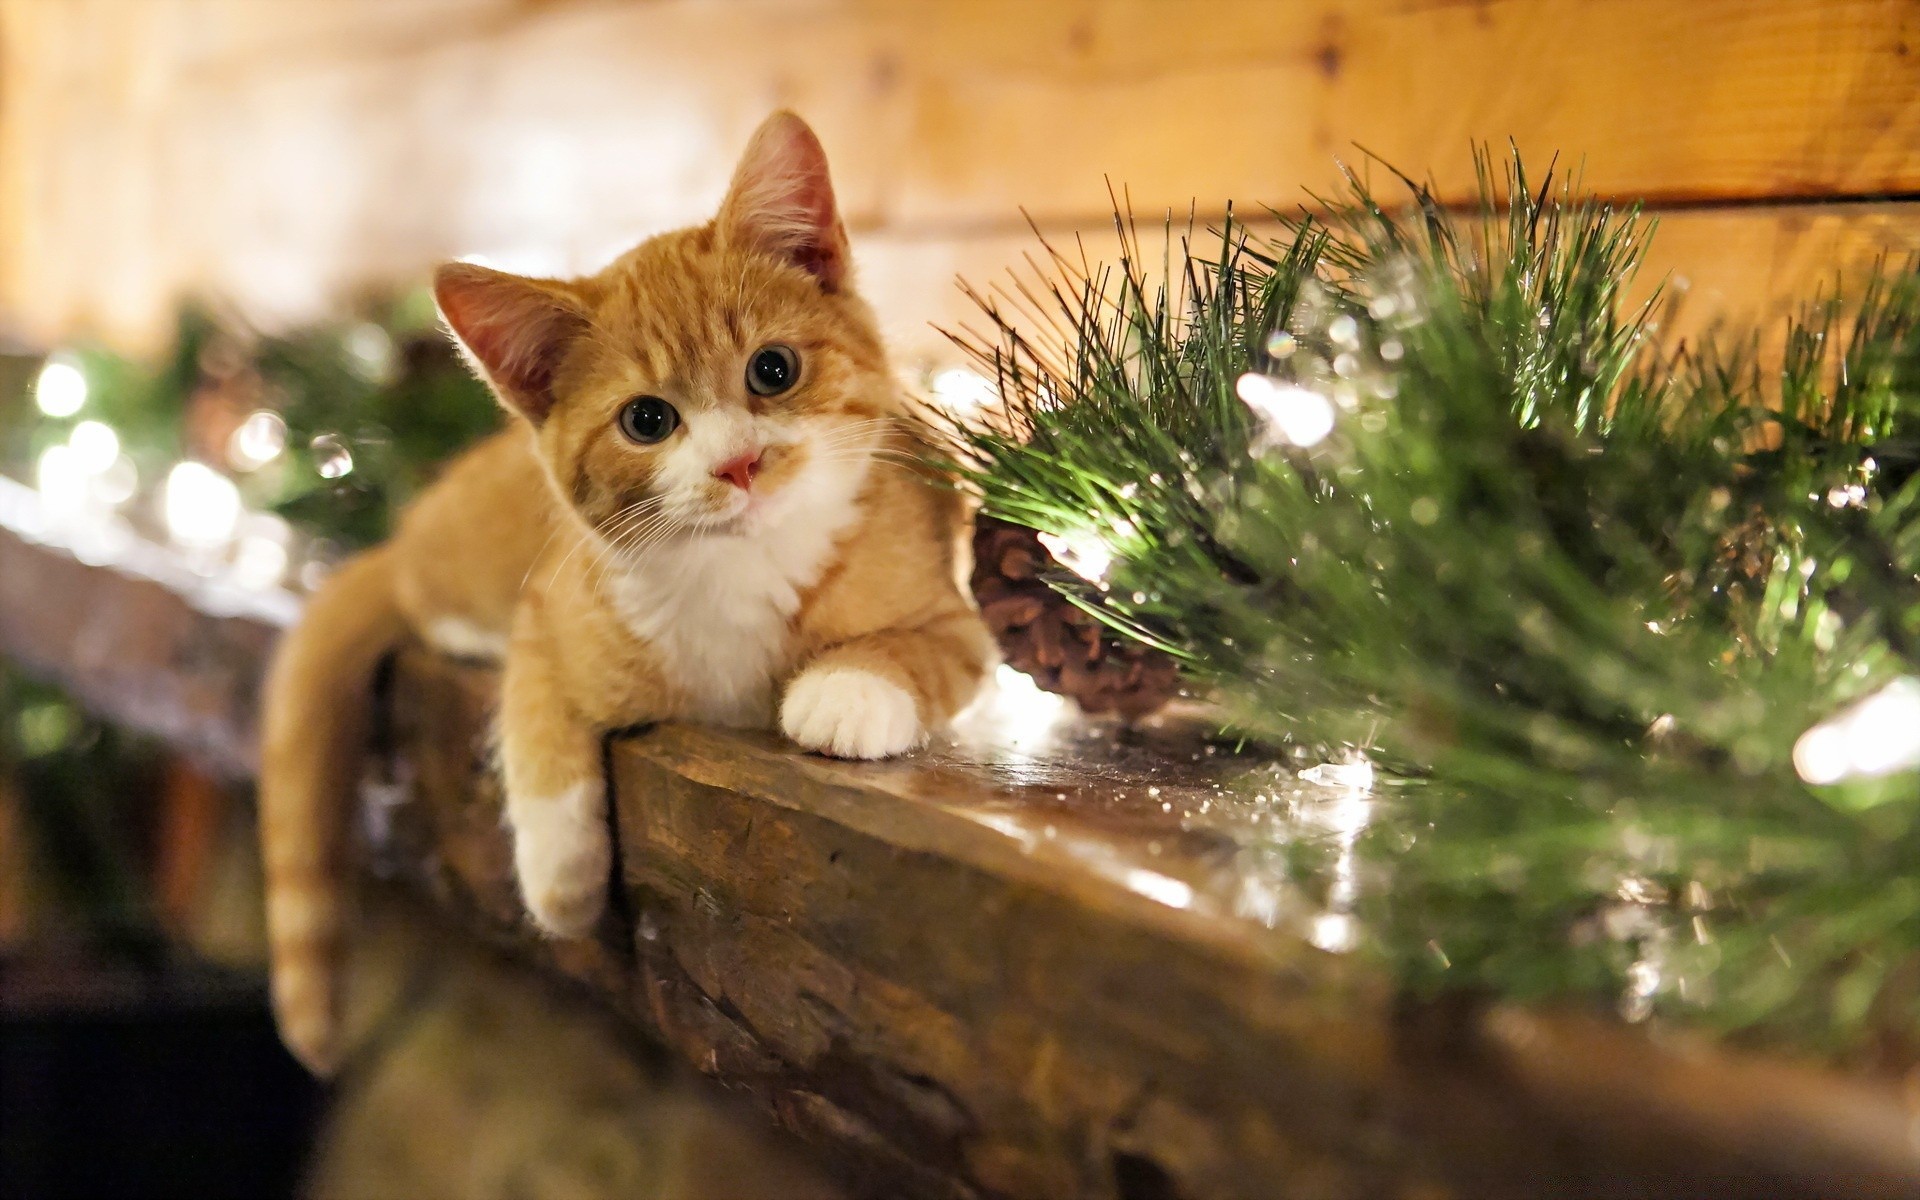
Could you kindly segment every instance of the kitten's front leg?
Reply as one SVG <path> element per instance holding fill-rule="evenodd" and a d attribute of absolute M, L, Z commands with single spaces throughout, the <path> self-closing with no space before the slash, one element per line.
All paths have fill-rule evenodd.
<path fill-rule="evenodd" d="M 974 613 L 960 609 L 909 629 L 885 630 L 842 642 L 814 656 L 790 681 L 781 704 L 780 725 L 785 735 L 804 748 L 844 758 L 873 759 L 895 756 L 921 745 L 931 727 L 948 719 L 975 694 L 991 659 L 991 642 Z"/>
<path fill-rule="evenodd" d="M 577 937 L 589 932 L 604 908 L 612 859 L 600 730 L 574 711 L 559 687 L 554 668 L 534 637 L 516 636 L 507 656 L 500 716 L 500 737 L 507 815 L 513 836 L 516 873 L 527 909 L 541 928 L 559 937 Z"/>

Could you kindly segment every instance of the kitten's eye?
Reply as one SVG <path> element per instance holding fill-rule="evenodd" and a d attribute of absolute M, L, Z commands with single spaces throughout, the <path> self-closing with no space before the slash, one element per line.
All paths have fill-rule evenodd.
<path fill-rule="evenodd" d="M 641 444 L 652 444 L 660 442 L 673 432 L 680 422 L 679 414 L 671 404 L 657 397 L 643 396 L 631 400 L 621 408 L 618 419 L 621 432 L 631 441 Z"/>
<path fill-rule="evenodd" d="M 797 354 L 788 346 L 773 344 L 762 348 L 754 353 L 748 365 L 746 380 L 749 390 L 760 396 L 773 396 L 789 390 L 798 381 L 799 361 Z"/>

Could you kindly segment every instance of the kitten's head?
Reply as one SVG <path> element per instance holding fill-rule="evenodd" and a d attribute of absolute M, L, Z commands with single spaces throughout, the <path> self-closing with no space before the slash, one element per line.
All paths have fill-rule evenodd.
<path fill-rule="evenodd" d="M 706 225 L 652 237 L 594 276 L 573 280 L 527 279 L 460 262 L 441 267 L 434 280 L 440 310 L 471 361 L 504 404 L 534 427 L 541 458 L 564 499 L 614 546 L 631 550 L 669 537 L 750 533 L 823 496 L 851 495 L 899 402 L 869 308 L 850 291 L 848 245 L 819 141 L 798 116 L 778 112 L 755 132 L 717 217 Z"/>

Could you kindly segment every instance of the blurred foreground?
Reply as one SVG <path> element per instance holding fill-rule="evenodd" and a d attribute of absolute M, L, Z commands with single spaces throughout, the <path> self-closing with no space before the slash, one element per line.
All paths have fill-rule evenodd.
<path fill-rule="evenodd" d="M 149 744 L 90 721 L 63 697 L 0 667 L 0 1195 L 15 1200 L 63 1197 L 165 1198 L 580 1197 L 722 1200 L 835 1196 L 792 1149 L 619 1029 L 595 1008 L 430 922 L 405 897 L 383 892 L 364 898 L 354 1018 L 370 1031 L 362 1052 L 330 1089 L 308 1078 L 279 1045 L 267 1005 L 249 798 Z"/>

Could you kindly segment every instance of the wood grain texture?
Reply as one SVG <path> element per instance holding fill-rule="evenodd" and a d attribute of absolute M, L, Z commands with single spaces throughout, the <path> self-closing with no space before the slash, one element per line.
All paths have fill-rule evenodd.
<path fill-rule="evenodd" d="M 1571 1014 L 1403 1001 L 1365 968 L 1227 910 L 1243 872 L 1232 840 L 1187 821 L 1196 801 L 1225 768 L 1170 732 L 1144 746 L 1073 737 L 1032 757 L 963 739 L 901 763 L 852 766 L 796 755 L 772 738 L 668 726 L 616 743 L 610 752 L 623 891 L 597 941 L 540 942 L 517 915 L 492 785 L 474 780 L 442 792 L 472 760 L 455 750 L 452 768 L 428 767 L 493 693 L 489 675 L 411 652 L 397 671 L 398 760 L 424 769 L 412 805 L 427 831 L 386 843 L 392 859 L 498 938 L 588 983 L 699 1069 L 755 1096 L 786 1126 L 827 1149 L 862 1196 L 1368 1197 L 1901 1195 L 1920 1184 L 1920 1160 L 1907 1137 L 1912 1107 L 1896 1086 L 1830 1076 L 1770 1060 L 1727 1057 L 1680 1035 L 1652 1043 L 1638 1031 Z"/>
<path fill-rule="evenodd" d="M 762 0 L 607 3 L 584 0 L 273 0 L 7 0 L 0 4 L 0 304 L 38 337 L 94 328 L 126 340 L 158 336 L 169 304 L 188 292 L 227 296 L 263 320 L 313 316 L 359 287 L 418 279 L 434 259 L 475 252 L 531 270 L 588 270 L 645 232 L 706 217 L 750 128 L 775 105 L 795 105 L 822 131 L 854 230 L 902 247 L 901 277 L 946 241 L 1016 233 L 1021 207 L 1053 229 L 1098 228 L 1110 177 L 1145 211 L 1292 201 L 1305 186 L 1324 190 L 1359 142 L 1459 199 L 1471 188 L 1469 141 L 1518 142 L 1539 165 L 1556 151 L 1585 162 L 1587 183 L 1603 194 L 1689 202 L 1920 193 L 1920 60 L 1914 0 L 1821 0 L 1817 3 L 1506 0 L 1381 5 L 1352 0 Z M 888 309 L 924 316 L 908 290 L 878 290 Z"/>
<path fill-rule="evenodd" d="M 860 1195 L 879 1197 L 1355 1197 L 1911 1195 L 1920 1186 L 1915 1097 L 1894 1081 L 1847 1077 L 1565 1013 L 1405 1001 L 1360 961 L 1310 949 L 1271 891 L 1275 869 L 1211 785 L 1240 766 L 1173 727 L 1135 741 L 1064 722 L 1040 738 L 1031 720 L 968 722 L 957 739 L 896 763 L 847 765 L 796 753 L 772 737 L 669 725 L 610 746 L 620 864 L 614 903 L 596 937 L 561 943 L 538 937 L 521 916 L 488 748 L 494 676 L 411 648 L 396 663 L 361 813 L 371 873 L 416 887 L 445 916 L 576 982 L 701 1071 L 752 1096 L 785 1125 L 824 1149 Z M 208 615 L 168 589 L 0 532 L 0 648 L 112 717 L 131 720 L 243 769 L 270 624 Z M 83 626 L 112 651 L 110 666 L 76 640 Z"/>
<path fill-rule="evenodd" d="M 1630 300 L 1645 299 L 1657 285 L 1679 304 L 1664 316 L 1666 334 L 1694 338 L 1716 323 L 1774 328 L 1795 306 L 1846 280 L 1858 281 L 1881 257 L 1899 263 L 1920 251 L 1920 203 L 1883 202 L 1680 210 L 1652 214 L 1658 223 Z M 940 330 L 986 329 L 981 313 L 955 282 L 962 278 L 983 291 L 1005 290 L 1015 275 L 1032 276 L 1032 261 L 1045 259 L 1043 240 L 1074 259 L 1083 253 L 1091 263 L 1112 262 L 1120 246 L 1109 221 L 1098 226 L 993 232 L 941 238 L 901 237 L 876 230 L 857 241 L 861 286 L 873 297 L 903 362 L 941 361 L 953 354 Z M 1161 223 L 1142 217 L 1140 226 L 1148 256 L 1158 261 Z M 1196 244 L 1206 248 L 1219 217 L 1198 217 Z M 1276 231 L 1274 224 L 1257 220 L 1251 227 L 1258 236 Z M 1185 232 L 1184 216 L 1175 235 Z"/>
<path fill-rule="evenodd" d="M 363 888 L 353 993 L 372 1032 L 362 1056 L 334 1084 L 299 1194 L 305 1200 L 430 1200 L 490 1197 L 524 1200 L 848 1200 L 762 1116 L 673 1062 L 576 987 L 502 956 L 451 928 L 444 913 L 397 886 Z"/>
<path fill-rule="evenodd" d="M 55 535 L 31 542 L 0 522 L 0 652 L 32 672 L 54 678 L 79 701 L 129 728 L 163 738 L 223 779 L 251 778 L 257 763 L 256 709 L 260 680 L 277 628 L 259 617 L 217 615 L 155 579 L 83 562 Z M 22 485 L 0 478 L 0 512 L 16 513 Z"/>
<path fill-rule="evenodd" d="M 959 4 L 936 6 L 920 92 L 901 212 L 954 219 L 999 204 L 1022 204 L 1043 217 L 1084 210 L 1092 180 L 1110 174 L 1148 206 L 1183 205 L 1194 195 L 1248 201 L 1333 182 L 1332 157 L 1361 162 L 1360 145 L 1416 176 L 1429 172 L 1449 202 L 1472 192 L 1469 141 L 1514 142 L 1538 162 L 1559 151 L 1585 163 L 1588 182 L 1600 194 L 1688 200 L 1850 194 L 1914 189 L 1920 64 L 1910 45 L 1920 13 L 1911 3 L 1762 5 L 1704 0 L 1684 4 L 1511 2 L 1405 4 L 1218 2 L 1189 7 L 1145 1 L 1107 4 Z"/>

